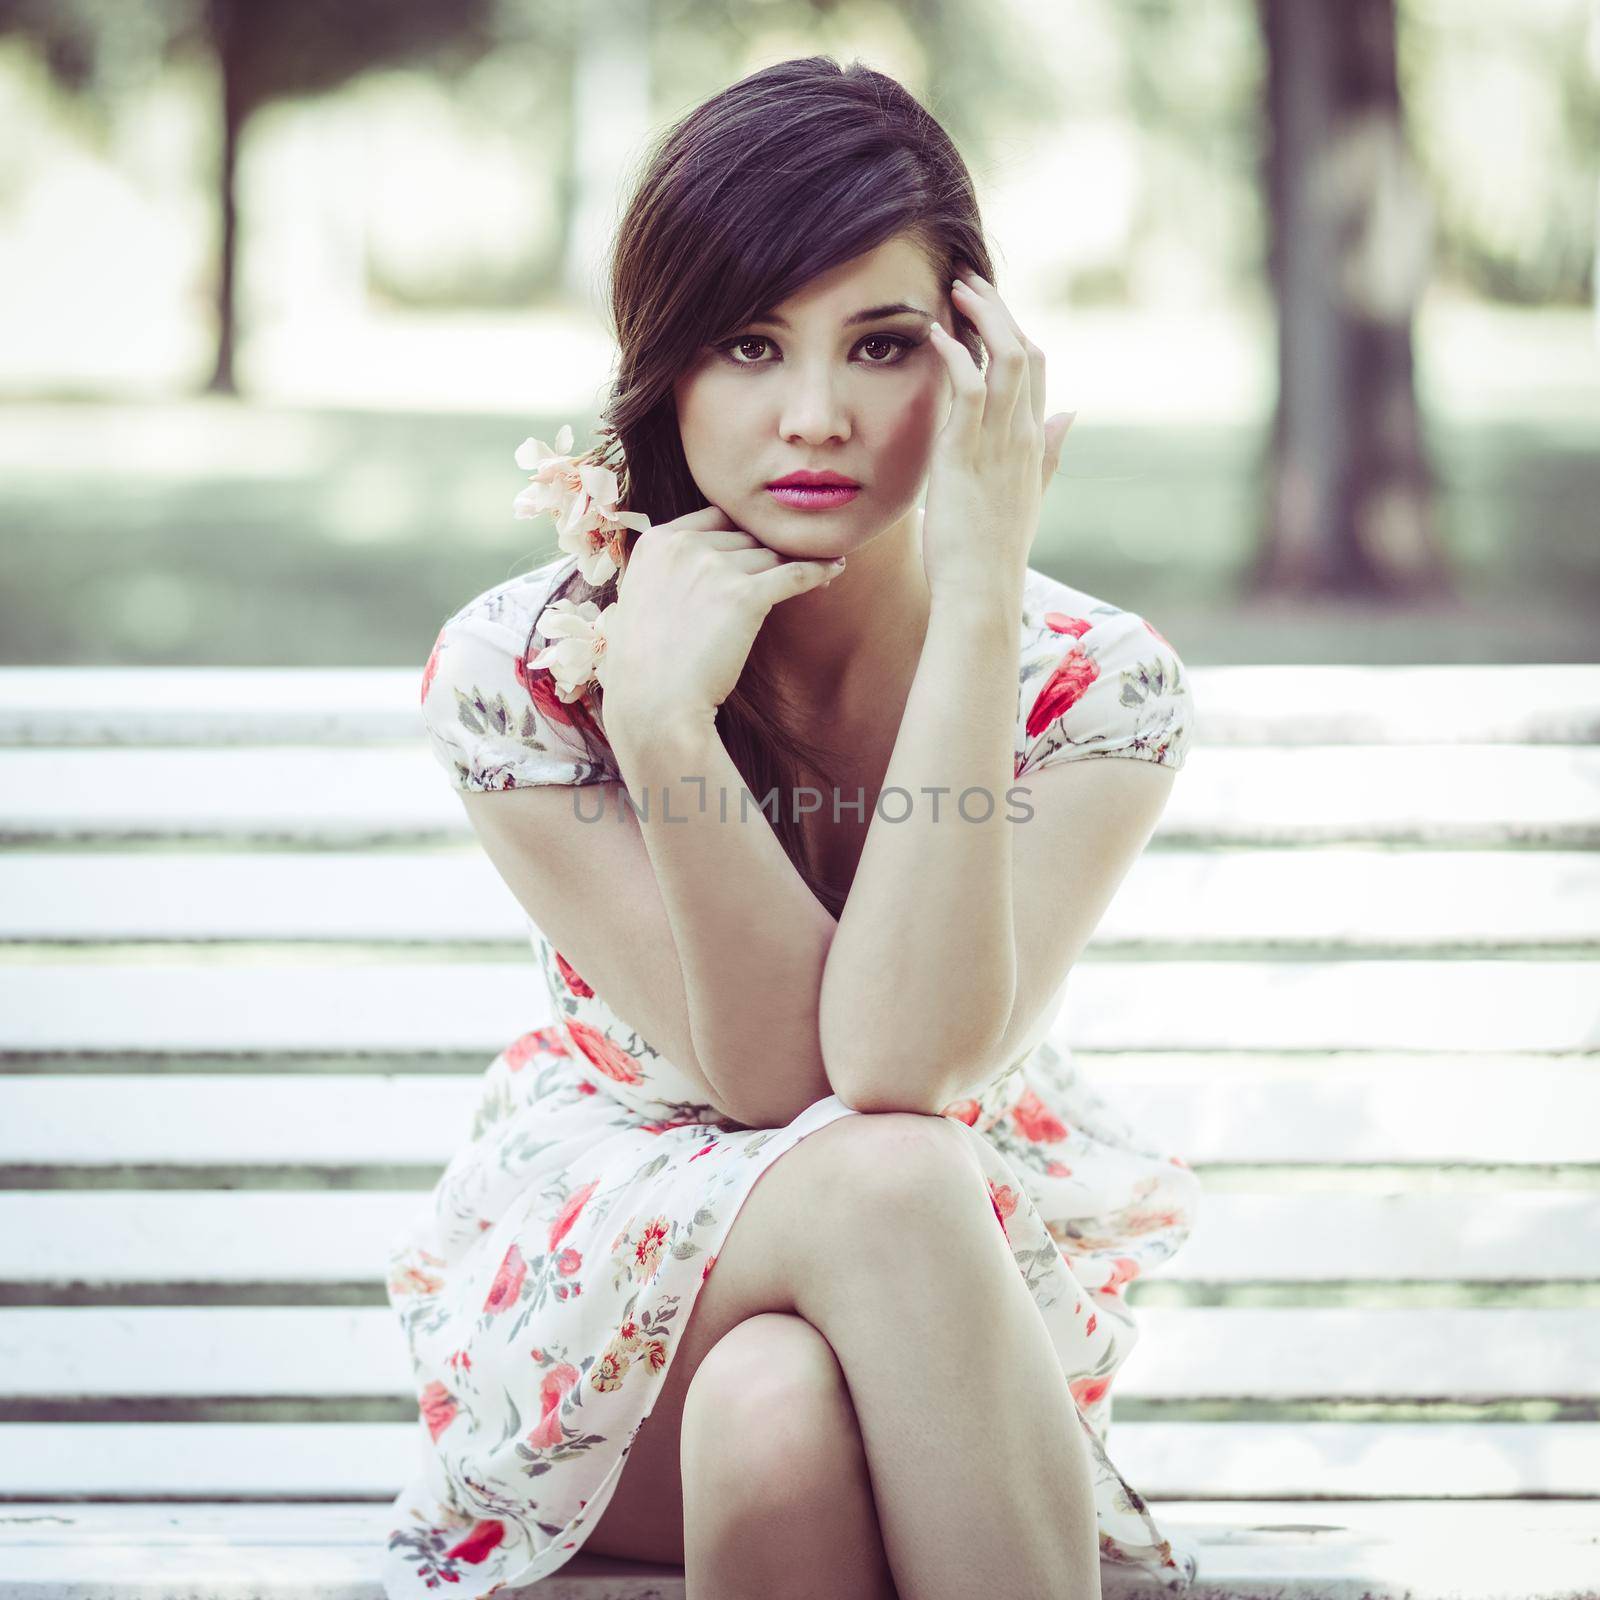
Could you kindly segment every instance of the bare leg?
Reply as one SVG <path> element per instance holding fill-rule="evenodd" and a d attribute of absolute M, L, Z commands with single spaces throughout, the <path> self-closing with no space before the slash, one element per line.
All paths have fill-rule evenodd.
<path fill-rule="evenodd" d="M 682 1472 L 687 1600 L 899 1600 L 879 1532 L 865 1454 L 848 1389 L 830 1344 L 805 1319 L 785 1313 L 762 1313 L 739 1324 L 705 1357 L 690 1387 L 682 1419 Z"/>
<path fill-rule="evenodd" d="M 837 1183 L 811 1189 L 808 1220 L 796 1228 L 790 1265 L 796 1307 L 831 1343 L 849 1384 L 868 1458 L 882 1536 L 900 1594 L 922 1600 L 988 1595 L 1099 1600 L 1098 1540 L 1088 1446 L 1046 1327 L 1009 1251 L 963 1128 L 941 1117 L 881 1114 L 849 1118 L 826 1129 L 841 1160 Z"/>
<path fill-rule="evenodd" d="M 1048 1334 L 997 1223 L 968 1130 L 944 1118 L 907 1113 L 849 1115 L 812 1133 L 763 1172 L 742 1205 L 682 1332 L 662 1393 L 635 1440 L 622 1479 L 586 1547 L 638 1559 L 684 1560 L 680 1433 L 686 1392 L 701 1360 L 737 1325 L 766 1311 L 799 1313 L 827 1338 L 845 1375 L 865 1448 L 877 1517 L 898 1591 L 907 1600 L 981 1596 L 1099 1600 L 1098 1542 L 1087 1446 Z"/>

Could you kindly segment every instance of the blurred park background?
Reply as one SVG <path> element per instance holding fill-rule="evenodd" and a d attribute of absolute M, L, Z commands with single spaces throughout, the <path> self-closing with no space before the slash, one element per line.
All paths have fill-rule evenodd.
<path fill-rule="evenodd" d="M 1600 182 L 1600 0 L 480 0 L 0 0 L 0 628 L 6 664 L 418 665 L 443 619 L 483 588 L 556 553 L 550 524 L 513 521 L 516 445 L 571 422 L 582 447 L 611 373 L 604 254 L 633 163 L 664 124 L 747 71 L 792 55 L 857 57 L 905 81 L 957 138 L 979 186 L 1002 294 L 1050 359 L 1049 408 L 1079 410 L 1031 563 L 1151 618 L 1191 663 L 1595 661 L 1600 590 L 1600 322 L 1595 273 Z"/>

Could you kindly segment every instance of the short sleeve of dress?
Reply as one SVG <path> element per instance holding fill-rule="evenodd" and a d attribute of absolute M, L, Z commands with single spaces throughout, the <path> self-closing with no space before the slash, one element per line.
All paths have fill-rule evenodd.
<path fill-rule="evenodd" d="M 430 749 L 459 791 L 488 791 L 543 785 L 582 785 L 617 776 L 614 769 L 592 755 L 579 728 L 586 725 L 603 753 L 607 747 L 586 704 L 560 701 L 551 672 L 527 665 L 543 645 L 542 636 L 534 635 L 530 649 L 527 628 L 533 611 L 494 592 L 466 606 L 443 625 L 424 668 L 421 685 L 422 716 Z"/>
<path fill-rule="evenodd" d="M 1062 761 L 1113 756 L 1138 759 L 1180 770 L 1186 759 L 1194 727 L 1194 709 L 1187 671 L 1173 646 L 1138 613 L 1118 609 L 1089 619 L 1047 612 L 1043 642 L 1025 664 L 1019 708 L 1017 777 Z"/>

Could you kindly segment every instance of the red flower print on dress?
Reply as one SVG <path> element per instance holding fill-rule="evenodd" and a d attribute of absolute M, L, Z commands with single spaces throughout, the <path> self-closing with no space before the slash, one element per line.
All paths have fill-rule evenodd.
<path fill-rule="evenodd" d="M 1110 1387 L 1111 1378 L 1106 1377 L 1084 1378 L 1072 1381 L 1068 1386 L 1076 1402 L 1083 1407 L 1091 1406 L 1102 1398 Z"/>
<path fill-rule="evenodd" d="M 435 1380 L 426 1385 L 419 1397 L 419 1415 L 428 1428 L 431 1438 L 435 1441 L 459 1412 L 459 1403 L 442 1382 Z"/>
<path fill-rule="evenodd" d="M 1167 645 L 1169 649 L 1173 648 L 1168 640 L 1146 619 L 1141 619 L 1148 630 L 1153 636 L 1163 644 Z"/>
<path fill-rule="evenodd" d="M 429 690 L 436 674 L 439 654 L 443 638 L 443 629 L 435 642 L 425 665 L 421 681 L 420 701 L 425 705 Z"/>
<path fill-rule="evenodd" d="M 667 1233 L 665 1217 L 656 1217 L 646 1224 L 641 1231 L 635 1247 L 635 1260 L 646 1278 L 653 1276 L 658 1267 Z"/>
<path fill-rule="evenodd" d="M 541 1379 L 540 1391 L 541 1421 L 526 1437 L 526 1442 L 536 1448 L 550 1448 L 560 1445 L 564 1438 L 560 1417 L 560 1409 L 566 1395 L 580 1379 L 580 1372 L 570 1364 L 563 1362 L 551 1368 Z"/>
<path fill-rule="evenodd" d="M 631 1363 L 630 1357 L 614 1339 L 611 1345 L 604 1351 L 590 1372 L 589 1383 L 597 1392 L 611 1392 L 620 1388 Z"/>
<path fill-rule="evenodd" d="M 1027 1088 L 1012 1108 L 1011 1116 L 1019 1132 L 1030 1142 L 1058 1142 L 1068 1137 L 1068 1129 L 1032 1088 Z"/>
<path fill-rule="evenodd" d="M 552 1222 L 547 1242 L 547 1250 L 554 1252 L 575 1223 L 583 1208 L 598 1186 L 598 1179 L 592 1181 L 571 1193 Z"/>
<path fill-rule="evenodd" d="M 976 1099 L 968 1098 L 949 1103 L 943 1108 L 940 1114 L 970 1126 L 975 1126 L 980 1114 L 980 1105 Z"/>
<path fill-rule="evenodd" d="M 526 1275 L 527 1265 L 517 1244 L 513 1243 L 508 1249 L 484 1304 L 483 1311 L 494 1316 L 516 1303 Z"/>
<path fill-rule="evenodd" d="M 432 1295 L 439 1293 L 444 1286 L 443 1279 L 426 1271 L 423 1267 L 410 1263 L 389 1277 L 388 1288 L 390 1295 L 396 1297 L 415 1294 Z"/>
<path fill-rule="evenodd" d="M 547 668 L 533 668 L 525 657 L 519 656 L 513 666 L 515 676 L 533 702 L 536 709 L 552 722 L 564 726 L 573 726 L 583 714 L 580 702 L 565 702 L 559 698 L 552 672 Z"/>
<path fill-rule="evenodd" d="M 594 990 L 588 985 L 559 952 L 554 952 L 557 967 L 569 990 L 583 998 L 593 998 Z"/>
<path fill-rule="evenodd" d="M 570 1277 L 580 1269 L 582 1262 L 582 1255 L 578 1250 L 569 1247 L 561 1251 L 555 1262 L 556 1271 L 560 1276 Z"/>
<path fill-rule="evenodd" d="M 1058 612 L 1049 612 L 1044 615 L 1044 623 L 1055 632 L 1069 634 L 1080 638 L 1094 626 L 1092 620 L 1073 616 Z"/>
<path fill-rule="evenodd" d="M 1179 1214 L 1169 1209 L 1140 1209 L 1136 1207 L 1127 1207 L 1120 1214 L 1129 1237 L 1136 1237 L 1161 1229 L 1168 1229 L 1178 1224 L 1180 1220 Z"/>
<path fill-rule="evenodd" d="M 504 1053 L 509 1071 L 518 1072 L 539 1052 L 553 1053 L 564 1056 L 568 1054 L 559 1027 L 551 1026 L 530 1031 L 522 1035 L 506 1048 Z"/>
<path fill-rule="evenodd" d="M 636 1085 L 644 1082 L 644 1075 L 639 1063 L 625 1051 L 615 1045 L 595 1028 L 569 1018 L 565 1025 L 572 1041 L 587 1060 L 604 1076 L 625 1084 Z"/>
<path fill-rule="evenodd" d="M 1009 1241 L 1009 1232 L 1006 1226 L 1006 1219 L 1014 1214 L 1018 1201 L 1018 1196 L 1009 1185 L 996 1186 L 992 1181 L 988 1181 L 988 1187 L 991 1203 L 1004 1233 Z"/>
<path fill-rule="evenodd" d="M 1099 1289 L 1100 1293 L 1120 1293 L 1123 1285 L 1140 1275 L 1141 1270 L 1137 1261 L 1127 1257 L 1113 1257 L 1111 1265 L 1111 1273 L 1107 1280 Z"/>
<path fill-rule="evenodd" d="M 505 1532 L 504 1524 L 498 1520 L 487 1519 L 477 1523 L 470 1534 L 447 1552 L 447 1556 L 473 1564 L 481 1563 L 502 1542 Z"/>
<path fill-rule="evenodd" d="M 1099 675 L 1098 664 L 1079 647 L 1074 647 L 1062 660 L 1042 687 L 1028 715 L 1025 732 L 1031 739 L 1073 706 Z"/>
<path fill-rule="evenodd" d="M 549 667 L 535 668 L 526 658 L 519 657 L 514 664 L 514 674 L 528 694 L 535 707 L 555 724 L 569 726 L 581 735 L 581 730 L 587 730 L 590 736 L 598 742 L 603 741 L 603 734 L 585 699 L 579 699 L 568 702 L 561 699 L 554 675 Z"/>

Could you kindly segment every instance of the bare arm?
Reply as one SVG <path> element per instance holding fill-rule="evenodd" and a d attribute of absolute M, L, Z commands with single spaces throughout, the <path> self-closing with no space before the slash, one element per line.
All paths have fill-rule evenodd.
<path fill-rule="evenodd" d="M 623 782 L 591 785 L 577 818 L 577 789 L 552 783 L 461 794 L 467 815 L 493 867 L 556 951 L 603 997 L 612 1011 L 666 1057 L 719 1113 L 754 1127 L 780 1125 L 830 1089 L 808 1082 L 784 1104 L 781 1081 L 769 1077 L 770 1066 L 739 1067 L 714 1084 L 699 1060 L 682 966 L 657 873 Z M 754 1060 L 765 1064 L 792 1054 L 790 1037 L 765 1036 Z M 814 1019 L 818 972 L 808 976 L 808 1003 Z M 748 1088 L 754 1080 L 760 1104 L 751 1104 Z M 687 809 L 675 798 L 671 815 L 684 815 Z M 674 842 L 683 825 L 667 823 Z"/>
<path fill-rule="evenodd" d="M 423 681 L 427 726 L 491 863 L 554 949 L 615 1013 L 687 1077 L 695 1097 L 751 1127 L 781 1125 L 829 1092 L 815 1024 L 822 966 L 835 923 L 792 866 L 764 813 L 738 803 L 746 790 L 715 729 L 715 708 L 735 686 L 762 622 L 773 606 L 837 576 L 828 562 L 783 560 L 709 507 L 651 529 L 636 542 L 605 631 L 605 731 L 619 771 L 596 783 L 585 744 L 517 665 L 529 637 L 493 603 L 442 631 Z M 554 683 L 554 668 L 528 664 Z M 599 791 L 579 805 L 580 785 Z"/>
<path fill-rule="evenodd" d="M 700 1070 L 739 1120 L 753 1126 L 779 1126 L 833 1090 L 824 1068 L 818 1023 L 818 999 L 825 960 L 838 924 L 802 880 L 749 791 L 708 715 L 686 714 L 634 724 L 618 717 L 606 729 L 633 802 L 677 952 L 689 1029 Z"/>
<path fill-rule="evenodd" d="M 1020 665 L 1021 585 L 1000 568 L 991 582 L 967 592 L 936 593 L 921 657 L 882 788 L 900 786 L 913 797 L 905 820 L 872 819 L 852 889 L 825 962 L 818 1012 L 823 1052 L 835 1090 L 858 1110 L 939 1109 L 968 1078 L 966 1066 L 993 1051 L 1012 1011 L 1017 971 L 1013 915 L 1013 828 L 1005 796 L 1014 779 L 1013 737 Z"/>

